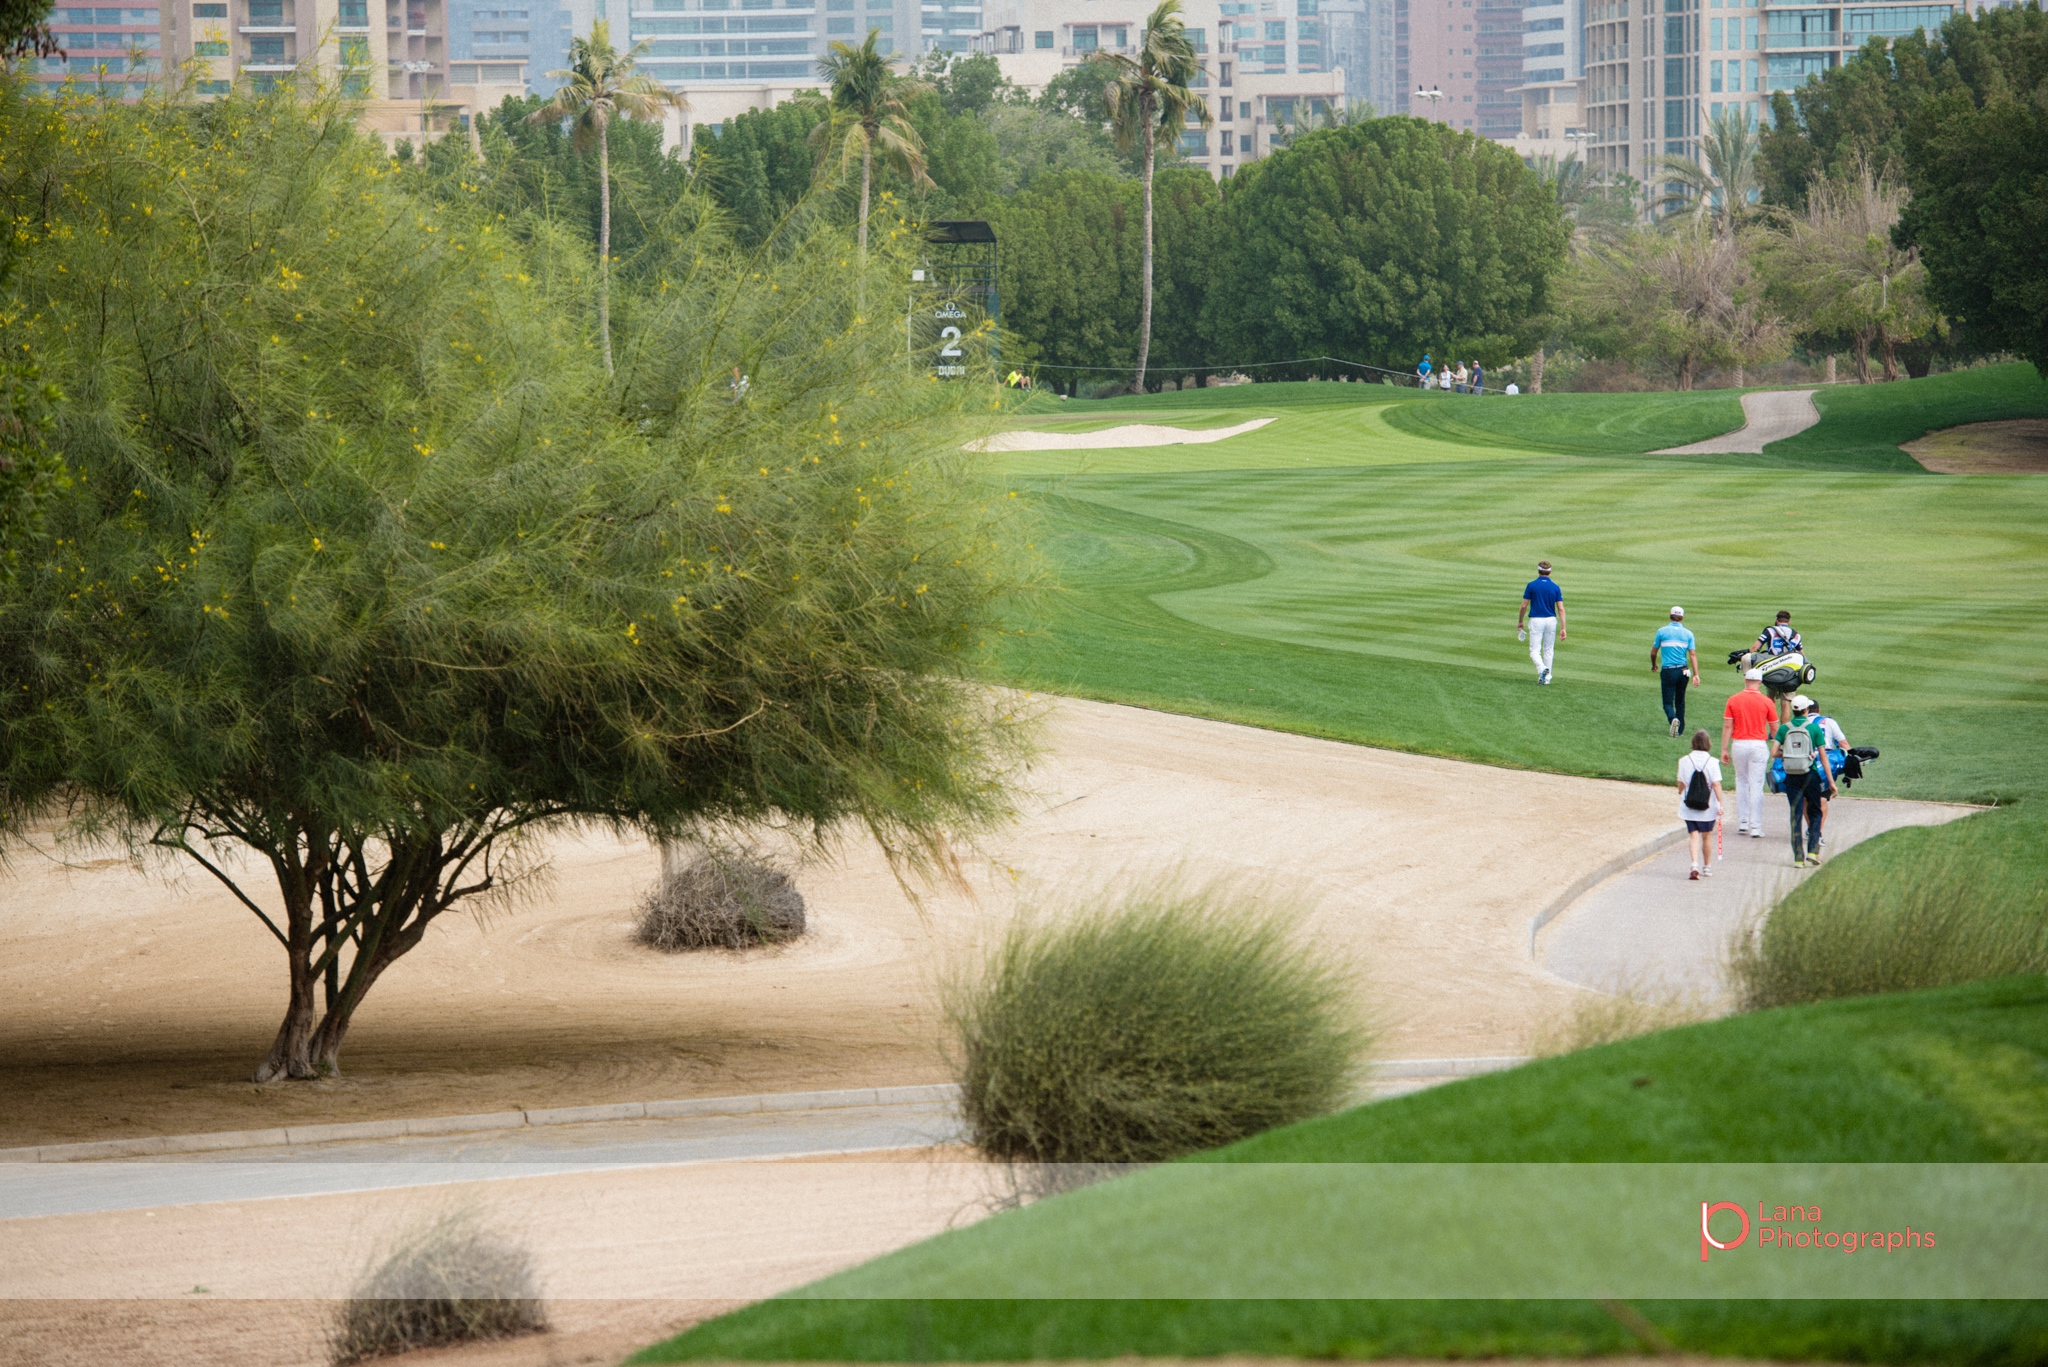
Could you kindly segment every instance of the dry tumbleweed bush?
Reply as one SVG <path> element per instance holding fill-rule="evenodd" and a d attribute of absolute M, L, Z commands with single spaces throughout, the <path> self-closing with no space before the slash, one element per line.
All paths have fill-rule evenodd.
<path fill-rule="evenodd" d="M 794 938 L 805 931 L 805 902 L 786 872 L 751 855 L 704 855 L 666 878 L 642 903 L 636 936 L 643 945 L 670 952 L 701 948 L 736 948 Z"/>
<path fill-rule="evenodd" d="M 484 1228 L 471 1213 L 456 1213 L 441 1216 L 406 1235 L 394 1250 L 366 1274 L 353 1297 L 340 1306 L 330 1340 L 330 1357 L 336 1367 L 433 1346 L 513 1337 L 547 1328 L 530 1253 Z"/>

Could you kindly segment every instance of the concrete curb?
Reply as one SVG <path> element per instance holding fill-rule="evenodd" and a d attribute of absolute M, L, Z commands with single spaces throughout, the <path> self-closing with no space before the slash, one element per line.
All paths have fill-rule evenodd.
<path fill-rule="evenodd" d="M 1677 844 L 1683 843 L 1687 834 L 1682 827 L 1657 837 L 1620 856 L 1608 861 L 1574 881 L 1547 906 L 1532 918 L 1529 925 L 1529 953 L 1532 960 L 1536 957 L 1536 945 L 1538 932 L 1592 888 Z"/>
<path fill-rule="evenodd" d="M 382 1139 L 627 1120 L 727 1116 L 855 1107 L 947 1103 L 957 1101 L 960 1089 L 953 1084 L 918 1085 L 640 1102 L 435 1117 L 305 1125 L 268 1129 L 60 1144 L 0 1150 L 0 1163 L 48 1163 L 157 1157 L 229 1150 L 306 1145 L 349 1140 Z M 1507 1069 L 1530 1061 L 1520 1056 L 1385 1061 L 1366 1065 L 1367 1083 L 1469 1077 Z"/>
<path fill-rule="evenodd" d="M 922 1085 L 613 1104 L 464 1115 L 293 1126 L 273 1129 L 60 1144 L 0 1150 L 0 1163 L 61 1162 L 150 1157 L 226 1150 L 302 1145 L 347 1140 L 375 1139 L 513 1129 L 525 1127 L 640 1119 L 663 1119 L 883 1105 L 899 1105 L 954 1101 L 959 1091 L 953 1084 Z"/>

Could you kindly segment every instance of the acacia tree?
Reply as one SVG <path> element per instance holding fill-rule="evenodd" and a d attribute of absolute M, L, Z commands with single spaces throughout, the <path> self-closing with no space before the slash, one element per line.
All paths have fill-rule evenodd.
<path fill-rule="evenodd" d="M 1870 352 L 1874 343 L 1881 353 L 1883 381 L 1898 379 L 1896 348 L 1937 328 L 1938 320 L 1926 297 L 1926 274 L 1914 246 L 1897 244 L 1893 234 L 1909 196 L 1892 177 L 1875 175 L 1868 163 L 1858 163 L 1850 176 L 1819 181 L 1808 191 L 1804 211 L 1790 220 L 1786 237 L 1769 255 L 1774 294 L 1786 301 L 1810 331 L 1848 334 L 1852 340 L 1858 383 L 1871 382 Z"/>
<path fill-rule="evenodd" d="M 575 245 L 521 247 L 492 215 L 417 199 L 343 106 L 229 96 L 198 120 L 171 106 L 41 101 L 0 80 L 0 154 L 17 173 L 0 187 L 11 221 L 33 231 L 35 256 L 0 305 L 23 319 L 67 397 L 54 436 L 77 476 L 49 509 L 51 539 L 0 591 L 0 834 L 16 837 L 53 806 L 70 814 L 67 832 L 197 861 L 268 927 L 284 952 L 286 1007 L 258 1080 L 334 1071 L 353 1016 L 381 976 L 448 912 L 516 892 L 546 830 L 592 824 L 671 841 L 711 823 L 779 819 L 817 838 L 849 821 L 875 833 L 900 861 L 939 867 L 948 835 L 998 819 L 1018 730 L 964 672 L 1014 583 L 1002 509 L 962 474 L 957 387 L 916 385 L 890 326 L 855 326 L 843 304 L 836 242 L 796 241 L 756 279 L 708 232 L 676 243 L 663 290 L 641 310 L 615 387 L 568 316 Z M 730 403 L 720 372 L 737 356 L 755 376 L 750 403 Z M 21 129 L 52 118 L 66 135 L 31 148 Z M 268 891 L 225 855 L 239 847 L 267 874 Z"/>
<path fill-rule="evenodd" d="M 599 168 L 598 293 L 598 328 L 604 365 L 608 374 L 614 368 L 610 316 L 611 194 L 609 127 L 617 117 L 656 119 L 664 108 L 688 109 L 685 97 L 633 69 L 648 47 L 644 41 L 622 55 L 611 45 L 607 19 L 594 20 L 589 39 L 571 39 L 569 68 L 548 73 L 563 84 L 552 97 L 528 117 L 533 122 L 570 122 L 573 145 L 581 152 L 596 144 Z"/>
<path fill-rule="evenodd" d="M 835 40 L 818 65 L 829 86 L 829 96 L 809 106 L 822 116 L 809 135 L 821 173 L 835 160 L 842 175 L 857 154 L 860 162 L 861 186 L 857 232 L 863 280 L 865 275 L 875 153 L 879 150 L 885 161 L 917 186 L 930 187 L 923 147 L 907 113 L 909 102 L 932 88 L 925 82 L 896 74 L 888 57 L 877 50 L 878 31 L 871 27 L 859 48 Z"/>
<path fill-rule="evenodd" d="M 1565 292 L 1573 333 L 1591 353 L 1665 362 L 1672 367 L 1680 390 L 1691 390 L 1702 369 L 1754 365 L 1782 355 L 1786 341 L 1782 320 L 1767 306 L 1754 267 L 1754 229 L 1720 233 L 1706 219 L 1679 220 L 1668 232 L 1635 234 L 1618 248 L 1591 252 L 1576 262 Z"/>
<path fill-rule="evenodd" d="M 1146 21 L 1136 57 L 1099 52 L 1090 60 L 1105 65 L 1111 74 L 1102 91 L 1104 105 L 1119 145 L 1127 150 L 1135 143 L 1142 145 L 1142 255 L 1138 349 L 1133 390 L 1143 393 L 1151 340 L 1154 284 L 1154 188 L 1158 135 L 1163 128 L 1175 140 L 1191 117 L 1206 131 L 1213 121 L 1205 101 L 1191 86 L 1202 69 L 1182 21 L 1180 0 L 1161 0 Z"/>

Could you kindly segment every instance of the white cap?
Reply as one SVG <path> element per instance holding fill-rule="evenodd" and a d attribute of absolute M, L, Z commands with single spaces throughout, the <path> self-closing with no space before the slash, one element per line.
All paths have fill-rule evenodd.
<path fill-rule="evenodd" d="M 1746 681 L 1757 682 L 1761 682 L 1763 675 L 1761 669 L 1753 668 L 1745 672 L 1744 677 Z"/>
<path fill-rule="evenodd" d="M 1685 615 L 1683 607 L 1674 605 L 1670 610 L 1670 616 L 1674 619 L 1682 619 Z"/>
<path fill-rule="evenodd" d="M 1790 701 L 1793 708 L 1799 711 L 1809 711 L 1814 709 L 1815 703 L 1808 697 L 1802 694 L 1795 694 Z"/>

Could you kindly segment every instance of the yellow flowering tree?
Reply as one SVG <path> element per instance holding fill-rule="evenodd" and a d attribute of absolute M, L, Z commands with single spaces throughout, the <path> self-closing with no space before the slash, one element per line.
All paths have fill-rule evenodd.
<path fill-rule="evenodd" d="M 339 104 L 232 96 L 205 109 L 39 99 L 0 79 L 0 155 L 17 174 L 0 186 L 33 254 L 3 298 L 67 393 L 53 434 L 75 477 L 48 510 L 49 540 L 0 591 L 0 839 L 61 806 L 70 838 L 114 841 L 205 868 L 275 935 L 288 969 L 284 1015 L 258 1080 L 334 1072 L 353 1015 L 376 982 L 444 914 L 509 896 L 536 870 L 543 831 L 592 824 L 668 840 L 713 823 L 777 818 L 819 837 L 851 822 L 913 866 L 942 867 L 948 838 L 999 818 L 1023 734 L 970 670 L 1017 581 L 1009 500 L 964 476 L 962 406 L 988 397 L 912 376 L 889 324 L 858 324 L 843 301 L 844 243 L 795 241 L 770 264 L 738 258 L 708 232 L 677 242 L 623 342 L 616 386 L 562 296 L 578 281 L 541 239 L 521 245 L 493 217 L 420 201 Z M 752 376 L 743 399 L 726 380 L 736 363 Z"/>

